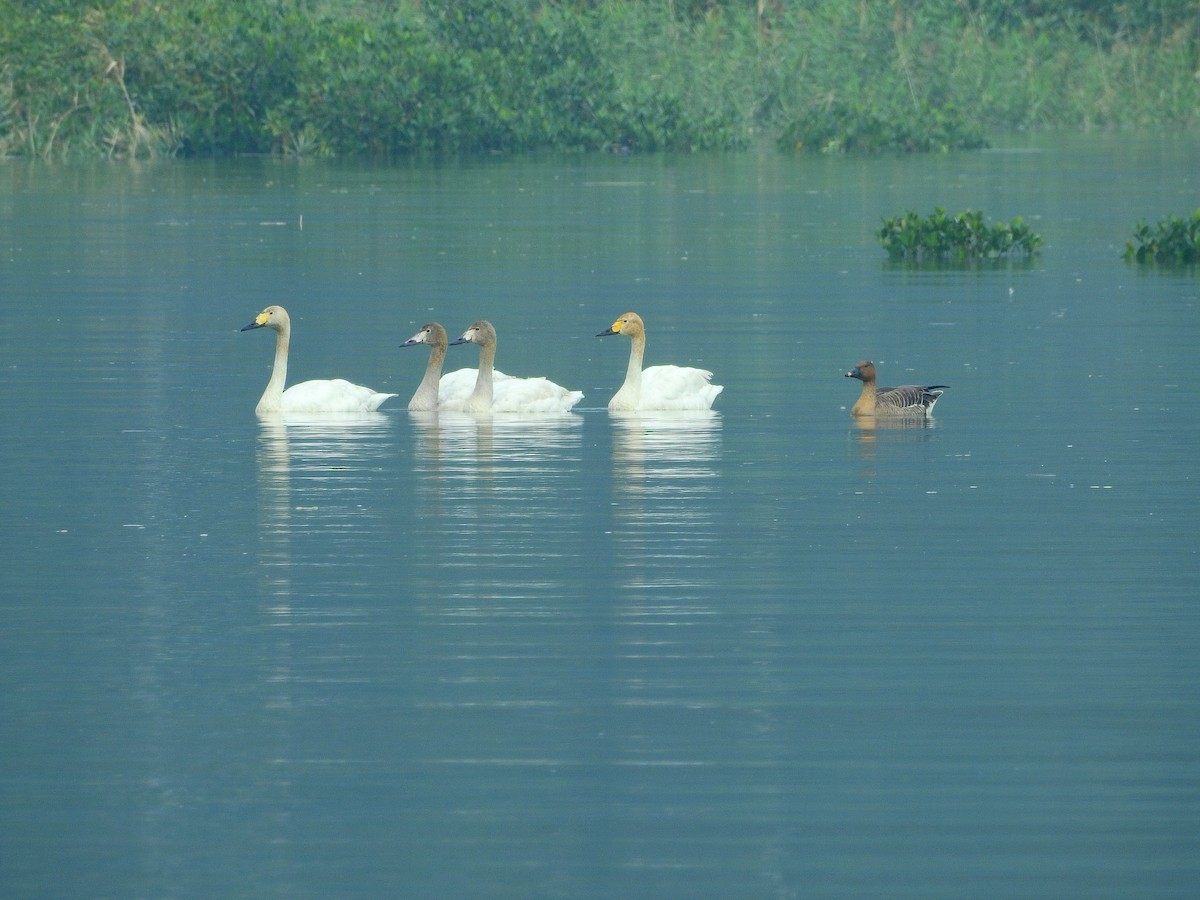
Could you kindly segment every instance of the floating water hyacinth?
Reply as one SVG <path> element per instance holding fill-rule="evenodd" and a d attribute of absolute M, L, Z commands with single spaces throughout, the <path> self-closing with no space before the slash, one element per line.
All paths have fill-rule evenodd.
<path fill-rule="evenodd" d="M 911 210 L 902 215 L 885 219 L 876 234 L 892 259 L 936 260 L 951 259 L 988 259 L 1019 253 L 1033 255 L 1043 242 L 1041 236 L 1033 231 L 1018 217 L 1006 223 L 986 224 L 982 212 L 969 210 L 954 216 L 947 215 L 944 209 L 936 208 L 931 215 L 923 217 Z"/>
<path fill-rule="evenodd" d="M 1170 264 L 1187 264 L 1200 262 L 1200 207 L 1190 217 L 1182 219 L 1172 215 L 1152 228 L 1140 219 L 1134 231 L 1134 241 L 1127 241 L 1123 257 L 1128 262 Z"/>

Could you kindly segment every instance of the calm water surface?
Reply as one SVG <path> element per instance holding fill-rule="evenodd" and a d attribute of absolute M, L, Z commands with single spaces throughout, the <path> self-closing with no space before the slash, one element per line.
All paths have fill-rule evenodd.
<path fill-rule="evenodd" d="M 1200 881 L 1200 573 L 1195 532 L 1200 401 L 1187 376 L 1200 331 L 1196 274 L 1127 268 L 1118 255 L 1134 223 L 1200 207 L 1197 138 L 1015 138 L 984 154 L 869 160 L 760 156 L 511 160 L 386 167 L 262 160 L 75 167 L 0 163 L 0 401 L 4 422 L 0 484 L 0 891 L 4 896 L 503 897 L 1184 897 Z M 482 316 L 498 327 L 500 369 L 551 378 L 587 395 L 573 414 L 552 417 L 416 415 L 404 410 L 426 358 L 398 345 L 431 318 L 457 333 Z M 1028 219 L 1047 241 L 1036 261 L 931 271 L 888 264 L 872 233 L 882 216 L 937 207 Z M 270 303 L 287 305 L 294 323 L 290 380 L 340 376 L 402 395 L 372 416 L 260 422 L 252 412 L 270 371 L 270 335 L 237 330 Z M 705 366 L 725 388 L 711 416 L 610 415 L 604 406 L 623 378 L 628 343 L 592 337 L 628 309 L 648 320 L 648 361 Z M 847 415 L 858 386 L 841 375 L 866 355 L 885 380 L 949 383 L 928 428 L 861 429 Z M 474 348 L 452 347 L 450 366 L 474 366 Z"/>

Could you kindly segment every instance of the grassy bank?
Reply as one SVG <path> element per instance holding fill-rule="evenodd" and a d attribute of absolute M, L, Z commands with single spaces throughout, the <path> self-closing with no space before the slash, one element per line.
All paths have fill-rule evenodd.
<path fill-rule="evenodd" d="M 895 144 L 896 123 L 918 132 L 908 145 L 948 146 L 956 129 L 976 136 L 1003 129 L 1200 128 L 1200 0 L 1167 0 L 1145 5 L 1033 0 L 927 0 L 923 2 L 635 0 L 490 0 L 354 2 L 347 0 L 186 0 L 175 4 L 135 0 L 0 0 L 0 153 L 30 157 L 279 154 L 344 155 L 617 148 L 649 151 L 741 148 L 762 140 L 819 150 L 846 149 L 836 130 L 810 139 L 814 122 L 827 130 L 834 110 L 850 129 Z"/>

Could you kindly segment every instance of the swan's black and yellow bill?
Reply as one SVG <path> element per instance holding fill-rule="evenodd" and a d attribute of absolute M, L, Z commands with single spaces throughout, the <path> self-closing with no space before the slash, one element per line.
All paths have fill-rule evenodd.
<path fill-rule="evenodd" d="M 596 335 L 597 336 L 606 336 L 619 334 L 624 323 L 624 320 L 617 320 L 612 326 Z"/>
<path fill-rule="evenodd" d="M 251 330 L 265 326 L 270 317 L 269 313 L 265 311 L 256 316 L 253 321 L 242 328 L 241 331 Z"/>

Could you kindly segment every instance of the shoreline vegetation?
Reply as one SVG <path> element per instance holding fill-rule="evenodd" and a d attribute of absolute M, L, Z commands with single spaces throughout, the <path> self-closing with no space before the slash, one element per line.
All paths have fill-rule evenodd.
<path fill-rule="evenodd" d="M 1189 130 L 1200 127 L 1200 0 L 1163 0 L 1150 4 L 1066 0 L 481 0 L 185 0 L 1 0 L 0 5 L 0 155 L 41 159 L 195 157 L 265 154 L 320 157 L 517 152 L 532 150 L 659 152 L 744 149 L 766 142 L 786 152 L 878 152 L 984 147 L 988 131 L 1124 129 L 1144 128 Z"/>

